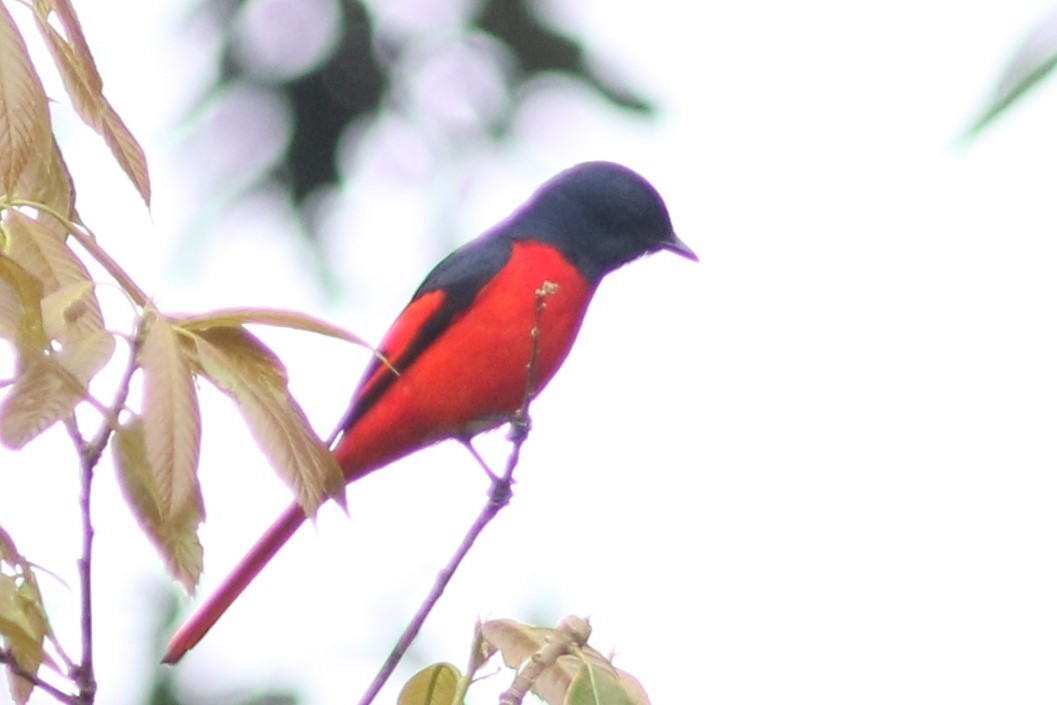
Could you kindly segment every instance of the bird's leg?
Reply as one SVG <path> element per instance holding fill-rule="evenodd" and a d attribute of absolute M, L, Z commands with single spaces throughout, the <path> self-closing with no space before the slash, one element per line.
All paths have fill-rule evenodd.
<path fill-rule="evenodd" d="M 477 451 L 472 444 L 472 437 L 458 438 L 458 441 L 465 447 L 478 463 L 494 484 L 501 480 Z"/>

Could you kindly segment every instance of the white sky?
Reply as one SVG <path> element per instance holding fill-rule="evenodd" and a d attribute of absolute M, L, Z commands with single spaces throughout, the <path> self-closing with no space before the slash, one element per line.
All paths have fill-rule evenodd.
<path fill-rule="evenodd" d="M 567 20 L 666 108 L 659 123 L 617 118 L 575 92 L 534 107 L 544 126 L 519 125 L 525 141 L 491 161 L 466 197 L 471 207 L 457 224 L 467 238 L 506 214 L 551 173 L 588 158 L 620 160 L 647 175 L 665 196 L 678 232 L 701 255 L 701 265 L 661 255 L 616 273 L 602 285 L 573 355 L 534 409 L 534 430 L 522 456 L 515 499 L 484 535 L 426 627 L 414 658 L 464 663 L 475 618 L 550 619 L 572 612 L 592 616 L 598 646 L 642 680 L 655 703 L 1052 703 L 1057 652 L 1057 290 L 1053 187 L 1057 85 L 1046 85 L 965 150 L 951 146 L 975 115 L 1017 42 L 1051 6 L 1044 1 L 844 3 L 652 3 L 647 17 L 640 3 L 583 2 Z M 222 219 L 198 271 L 175 264 L 180 235 L 200 207 L 186 200 L 196 171 L 172 130 L 212 59 L 177 33 L 177 6 L 95 0 L 79 7 L 112 101 L 147 148 L 155 186 L 154 210 L 146 215 L 94 136 L 78 131 L 64 106 L 57 106 L 84 218 L 111 251 L 170 311 L 263 304 L 308 310 L 376 340 L 435 257 L 420 246 L 438 224 L 435 204 L 370 162 L 349 190 L 351 243 L 336 251 L 336 265 L 353 296 L 341 305 L 324 302 L 296 248 L 278 233 L 284 217 L 255 202 Z M 332 508 L 299 534 L 178 671 L 188 691 L 215 697 L 266 684 L 298 688 L 311 705 L 355 701 L 484 500 L 486 481 L 461 449 L 445 445 L 420 454 L 350 489 L 351 521 Z M 134 703 L 156 653 L 143 653 L 147 609 L 163 580 L 161 565 L 124 510 L 108 470 L 102 468 L 96 497 L 99 703 Z M 227 402 L 206 391 L 203 473 L 207 506 L 205 589 L 215 584 L 287 500 Z M 28 556 L 74 583 L 76 516 L 74 466 L 60 432 L 0 461 L 0 520 Z M 363 352 L 307 336 L 268 335 L 290 368 L 301 401 L 324 434 L 339 415 L 366 359 Z M 60 634 L 76 645 L 72 594 L 53 584 L 50 595 Z M 390 702 L 416 662 L 412 658 L 379 702 Z M 499 437 L 485 448 L 498 461 L 506 452 Z"/>

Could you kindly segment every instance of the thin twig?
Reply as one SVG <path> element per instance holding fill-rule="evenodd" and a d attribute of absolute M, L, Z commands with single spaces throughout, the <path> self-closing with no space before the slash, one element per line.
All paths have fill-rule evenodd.
<path fill-rule="evenodd" d="M 111 407 L 112 413 L 105 416 L 91 441 L 86 441 L 80 431 L 75 417 L 71 416 L 66 423 L 67 430 L 77 450 L 81 467 L 81 495 L 79 500 L 82 519 L 82 554 L 78 562 L 81 593 L 81 662 L 73 668 L 71 676 L 78 689 L 77 704 L 86 705 L 94 704 L 97 685 L 94 672 L 92 574 L 92 557 L 95 533 L 91 515 L 91 495 L 95 469 L 116 427 L 117 415 L 124 406 L 130 391 L 131 379 L 137 368 L 138 344 L 133 342 L 130 351 L 128 364 L 123 374 Z"/>
<path fill-rule="evenodd" d="M 545 282 L 536 292 L 535 322 L 531 333 L 532 343 L 530 359 L 527 364 L 525 393 L 521 404 L 511 420 L 509 438 L 512 444 L 503 475 L 496 475 L 470 446 L 473 455 L 492 477 L 492 483 L 488 499 L 448 563 L 439 573 L 431 590 L 401 635 L 360 701 L 358 705 L 369 705 L 381 690 L 417 636 L 426 619 L 440 598 L 461 563 L 482 531 L 511 499 L 512 494 L 513 474 L 519 460 L 521 446 L 527 438 L 530 427 L 529 406 L 536 393 L 540 320 L 546 305 L 546 298 L 557 291 L 557 285 L 550 282 Z"/>
<path fill-rule="evenodd" d="M 94 233 L 82 224 L 74 222 L 47 204 L 29 200 L 13 199 L 9 205 L 30 207 L 45 212 L 58 220 L 67 231 L 95 259 L 132 299 L 135 304 L 141 308 L 150 303 L 150 299 L 147 295 L 113 258 L 102 248 L 98 244 Z"/>
<path fill-rule="evenodd" d="M 46 692 L 59 702 L 75 705 L 78 701 L 78 697 L 65 692 L 36 675 L 25 670 L 16 660 L 10 650 L 0 649 L 0 663 L 5 664 L 10 672 L 23 679 L 33 684 L 34 687 Z"/>

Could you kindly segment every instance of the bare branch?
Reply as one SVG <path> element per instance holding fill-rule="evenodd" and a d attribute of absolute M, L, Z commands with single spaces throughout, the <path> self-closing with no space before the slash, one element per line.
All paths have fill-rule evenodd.
<path fill-rule="evenodd" d="M 128 365 L 123 374 L 110 409 L 112 413 L 106 414 L 92 440 L 86 441 L 80 431 L 75 418 L 71 417 L 66 424 L 68 432 L 78 452 L 81 468 L 81 495 L 79 500 L 82 519 L 82 554 L 78 562 L 81 592 L 81 660 L 72 669 L 71 676 L 78 689 L 78 696 L 72 701 L 82 705 L 94 704 L 97 687 L 94 670 L 92 590 L 92 556 L 94 540 L 94 528 L 91 517 L 91 495 L 94 471 L 115 429 L 120 410 L 124 408 L 130 389 L 132 376 L 137 368 L 138 336 L 130 348 Z"/>

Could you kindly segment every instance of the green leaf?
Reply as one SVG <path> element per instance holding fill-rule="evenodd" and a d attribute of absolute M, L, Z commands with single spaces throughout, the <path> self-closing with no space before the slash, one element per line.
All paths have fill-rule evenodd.
<path fill-rule="evenodd" d="M 0 574 L 0 636 L 5 648 L 9 650 L 21 669 L 31 674 L 35 674 L 43 660 L 43 643 L 49 629 L 39 602 L 39 594 L 23 580 L 6 574 Z M 32 683 L 16 675 L 9 668 L 8 675 L 10 688 L 13 700 L 20 705 L 26 703 L 33 689 Z"/>
<path fill-rule="evenodd" d="M 190 504 L 201 505 L 200 491 L 196 475 L 199 458 L 201 434 L 201 421 L 191 361 L 179 334 L 164 316 L 154 314 L 146 324 L 146 332 L 139 352 L 139 362 L 143 375 L 143 426 L 147 455 L 152 473 L 157 483 L 159 508 L 164 522 Z"/>
<path fill-rule="evenodd" d="M 572 682 L 567 692 L 563 703 L 552 703 L 552 705 L 638 705 L 622 686 L 616 673 L 609 669 L 587 662 L 583 666 Z"/>
<path fill-rule="evenodd" d="M 197 350 L 197 361 L 203 374 L 216 386 L 234 400 L 258 444 L 280 476 L 292 489 L 307 515 L 313 515 L 320 504 L 329 497 L 341 499 L 345 479 L 333 455 L 312 429 L 302 409 L 289 392 L 286 370 L 274 353 L 258 339 L 241 326 L 207 328 L 192 332 Z"/>
<path fill-rule="evenodd" d="M 449 663 L 437 663 L 424 668 L 414 675 L 404 686 L 397 699 L 397 705 L 452 705 L 457 692 L 458 683 L 462 676 L 458 668 Z"/>
<path fill-rule="evenodd" d="M 197 490 L 181 505 L 166 507 L 158 477 L 149 460 L 142 419 L 134 418 L 131 422 L 118 427 L 112 446 L 119 484 L 123 494 L 138 522 L 161 555 L 171 576 L 183 585 L 189 593 L 193 593 L 201 573 L 203 550 L 196 531 L 205 516 L 200 494 Z"/>

